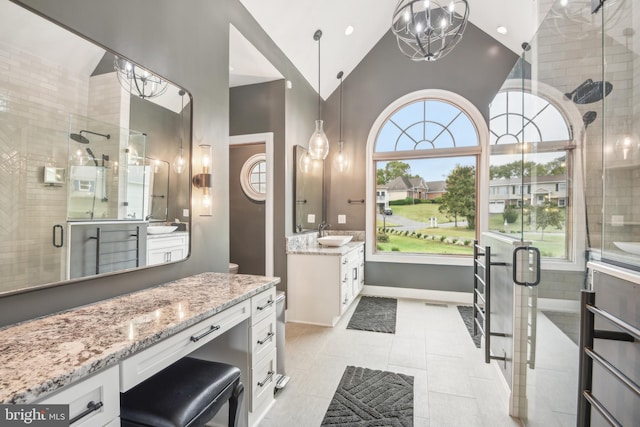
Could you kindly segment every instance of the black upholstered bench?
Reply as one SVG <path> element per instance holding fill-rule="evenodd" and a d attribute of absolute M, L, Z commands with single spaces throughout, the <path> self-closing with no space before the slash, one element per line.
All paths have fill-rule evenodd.
<path fill-rule="evenodd" d="M 236 367 L 227 364 L 200 360 L 186 357 L 173 364 L 121 395 L 121 427 L 137 427 L 141 426 L 164 427 L 199 427 L 210 421 L 227 401 L 229 402 L 229 427 L 237 426 L 244 387 L 240 380 L 240 370 Z"/>

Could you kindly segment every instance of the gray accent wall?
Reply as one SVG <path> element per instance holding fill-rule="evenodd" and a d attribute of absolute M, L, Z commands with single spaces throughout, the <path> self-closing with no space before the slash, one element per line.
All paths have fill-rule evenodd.
<path fill-rule="evenodd" d="M 352 163 L 346 173 L 340 175 L 330 166 L 338 150 L 339 124 L 339 91 L 337 90 L 327 99 L 324 118 L 331 147 L 325 170 L 325 181 L 327 209 L 327 221 L 332 225 L 332 229 L 365 230 L 365 204 L 348 204 L 348 199 L 365 199 L 375 196 L 366 194 L 366 144 L 371 127 L 379 115 L 387 106 L 400 97 L 412 92 L 425 89 L 440 89 L 454 92 L 466 98 L 476 106 L 487 120 L 489 113 L 489 105 L 519 57 L 494 39 L 470 23 L 461 42 L 447 57 L 432 63 L 414 62 L 402 55 L 397 46 L 395 38 L 390 31 L 386 34 L 343 82 L 343 131 L 344 149 Z M 468 267 L 367 262 L 365 276 L 367 285 L 460 291 L 471 291 L 472 269 Z M 346 225 L 337 225 L 337 217 L 340 213 L 348 216 Z"/>
<path fill-rule="evenodd" d="M 287 216 L 292 215 L 290 207 L 293 202 L 293 197 L 287 197 L 287 187 L 293 185 L 289 182 L 294 178 L 285 172 L 290 169 L 288 159 L 293 156 L 293 148 L 287 143 L 286 134 L 287 130 L 286 117 L 286 92 L 284 79 L 270 82 L 231 88 L 229 92 L 229 131 L 231 136 L 259 133 L 273 132 L 274 156 L 274 264 L 274 275 L 280 277 L 282 281 L 278 288 L 286 291 L 286 284 L 287 262 L 285 250 L 286 244 L 285 240 Z M 240 272 L 248 271 L 241 263 Z M 234 255 L 231 262 L 236 262 Z M 231 229 L 233 247 L 233 230 Z"/>
<path fill-rule="evenodd" d="M 239 274 L 265 275 L 265 202 L 252 200 L 244 192 L 241 185 L 241 171 L 246 161 L 253 155 L 265 152 L 265 144 L 252 144 L 250 145 L 238 145 L 230 146 L 229 163 L 230 176 L 229 180 L 230 244 L 230 261 L 239 265 Z"/>
<path fill-rule="evenodd" d="M 187 89 L 193 96 L 193 115 L 192 132 L 194 144 L 206 142 L 213 146 L 213 215 L 206 217 L 191 215 L 191 254 L 187 261 L 109 276 L 77 281 L 63 285 L 0 298 L 0 325 L 9 324 L 157 285 L 172 280 L 206 271 L 228 272 L 229 253 L 228 172 L 229 95 L 228 81 L 229 25 L 233 24 L 292 84 L 293 89 L 286 91 L 285 130 L 287 145 L 278 167 L 285 168 L 284 189 L 274 203 L 284 211 L 286 228 L 276 227 L 275 233 L 284 248 L 284 237 L 292 228 L 291 210 L 284 209 L 292 203 L 291 161 L 292 151 L 288 145 L 305 135 L 305 142 L 312 133 L 317 99 L 314 90 L 250 15 L 238 0 L 192 0 L 187 4 L 173 0 L 118 0 L 106 2 L 101 0 L 25 0 L 19 2 L 114 51 L 145 66 L 178 85 Z"/>

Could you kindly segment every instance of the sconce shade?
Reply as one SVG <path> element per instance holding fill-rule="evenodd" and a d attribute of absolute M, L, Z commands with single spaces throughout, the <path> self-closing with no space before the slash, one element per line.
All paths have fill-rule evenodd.
<path fill-rule="evenodd" d="M 138 96 L 143 99 L 156 97 L 162 95 L 168 89 L 168 82 L 148 71 L 122 58 L 116 56 L 114 60 L 114 68 L 119 82 L 122 87 L 130 93 Z"/>
<path fill-rule="evenodd" d="M 468 21 L 469 9 L 467 0 L 451 0 L 444 6 L 439 3 L 445 0 L 400 0 L 395 8 L 392 19 L 392 31 L 396 37 L 399 48 L 404 55 L 415 61 L 435 61 L 447 55 L 457 44 L 461 40 Z"/>
<path fill-rule="evenodd" d="M 201 216 L 208 216 L 212 215 L 212 203 L 210 194 L 210 190 L 212 187 L 212 176 L 210 171 L 212 154 L 212 147 L 209 145 L 200 145 L 200 160 L 202 167 L 202 172 L 193 176 L 192 178 L 192 182 L 195 187 L 202 190 L 202 195 L 199 210 Z M 194 206 L 197 202 L 194 198 Z"/>

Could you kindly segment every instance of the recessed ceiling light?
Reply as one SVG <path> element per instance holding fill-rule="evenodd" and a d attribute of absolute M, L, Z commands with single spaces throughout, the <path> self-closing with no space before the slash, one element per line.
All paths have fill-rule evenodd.
<path fill-rule="evenodd" d="M 352 34 L 354 30 L 354 27 L 350 25 L 346 27 L 345 31 L 345 35 L 348 36 Z"/>
<path fill-rule="evenodd" d="M 508 32 L 507 28 L 503 26 L 498 26 L 500 27 L 497 27 L 496 31 L 501 34 L 506 35 Z"/>

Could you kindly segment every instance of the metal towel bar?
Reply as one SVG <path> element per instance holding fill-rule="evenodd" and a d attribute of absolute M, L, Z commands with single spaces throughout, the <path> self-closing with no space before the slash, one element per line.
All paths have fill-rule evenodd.
<path fill-rule="evenodd" d="M 491 266 L 502 265 L 506 264 L 491 262 L 491 249 L 489 246 L 483 247 L 479 246 L 477 239 L 474 242 L 474 265 L 473 272 L 474 276 L 473 313 L 473 332 L 476 336 L 479 330 L 484 338 L 485 363 L 490 363 L 491 360 L 500 360 L 506 362 L 506 356 L 492 356 L 490 346 L 490 336 L 506 337 L 504 333 L 491 332 Z M 480 261 L 480 257 L 484 257 L 484 263 Z M 478 317 L 482 318 L 482 324 L 479 322 Z M 480 284 L 482 285 L 484 292 L 480 290 Z M 479 273 L 482 269 L 482 275 Z"/>
<path fill-rule="evenodd" d="M 593 395 L 592 388 L 593 361 L 597 362 L 606 372 L 616 378 L 637 396 L 640 397 L 640 386 L 627 376 L 604 357 L 594 350 L 594 339 L 602 339 L 631 342 L 640 341 L 640 329 L 599 308 L 595 304 L 595 291 L 583 290 L 581 296 L 581 313 L 580 334 L 579 387 L 577 427 L 588 427 L 591 423 L 591 408 L 596 409 L 612 427 L 623 426 L 608 409 Z M 595 330 L 595 315 L 599 316 L 623 331 L 622 332 Z"/>

